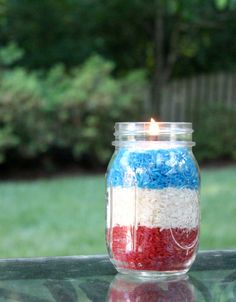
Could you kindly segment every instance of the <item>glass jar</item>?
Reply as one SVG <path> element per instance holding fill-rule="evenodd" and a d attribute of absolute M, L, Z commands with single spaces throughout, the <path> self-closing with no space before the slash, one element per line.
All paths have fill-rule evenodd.
<path fill-rule="evenodd" d="M 114 154 L 109 164 L 106 177 L 107 189 L 106 241 L 110 258 L 118 271 L 127 274 L 131 273 L 140 276 L 152 276 L 179 275 L 187 272 L 194 260 L 198 249 L 199 233 L 199 195 L 200 181 L 199 168 L 192 152 L 193 143 L 192 138 L 192 123 L 155 123 L 158 128 L 153 132 L 153 122 L 148 123 L 116 123 L 115 128 Z"/>

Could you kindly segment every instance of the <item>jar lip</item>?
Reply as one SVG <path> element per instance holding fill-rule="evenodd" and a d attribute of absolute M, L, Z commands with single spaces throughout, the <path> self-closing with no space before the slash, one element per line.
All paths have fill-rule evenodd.
<path fill-rule="evenodd" d="M 149 142 L 148 144 L 150 147 L 150 142 L 155 142 L 156 147 L 161 147 L 163 144 L 163 142 L 168 143 L 169 145 L 174 143 L 179 145 L 186 146 L 192 146 L 196 145 L 192 141 L 192 135 L 193 131 L 192 127 L 192 123 L 188 122 L 126 122 L 117 122 L 115 125 L 115 133 L 114 131 L 115 140 L 113 143 L 114 146 L 130 146 L 130 142 L 134 143 Z"/>
<path fill-rule="evenodd" d="M 115 125 L 115 131 L 114 136 L 121 135 L 140 134 L 149 134 L 151 124 L 152 126 L 154 122 L 116 122 Z M 155 122 L 158 128 L 158 134 L 167 134 L 171 133 L 176 134 L 191 134 L 193 133 L 192 124 L 191 122 Z"/>
<path fill-rule="evenodd" d="M 192 127 L 192 122 L 155 122 L 156 123 L 161 124 L 165 124 L 170 125 L 168 124 L 173 124 L 182 125 L 180 124 L 187 125 L 191 125 Z M 151 122 L 116 122 L 115 125 L 120 124 L 150 124 L 154 122 Z"/>
<path fill-rule="evenodd" d="M 133 148 L 137 148 L 137 146 L 141 149 L 157 149 L 155 148 L 162 149 L 169 149 L 179 147 L 190 147 L 190 148 L 195 146 L 196 144 L 195 142 L 189 141 L 114 141 L 113 140 L 112 145 L 116 147 Z"/>

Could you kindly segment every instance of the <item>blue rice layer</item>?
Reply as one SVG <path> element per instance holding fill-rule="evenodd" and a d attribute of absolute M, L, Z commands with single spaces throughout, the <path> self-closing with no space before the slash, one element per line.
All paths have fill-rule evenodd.
<path fill-rule="evenodd" d="M 162 189 L 167 187 L 184 188 L 197 190 L 199 188 L 200 182 L 198 169 L 196 164 L 189 149 L 185 148 L 160 149 L 156 150 L 137 150 L 133 151 L 128 149 L 122 148 L 116 152 L 109 167 L 107 177 L 107 186 L 116 186 L 129 187 L 136 186 L 141 188 L 156 189 Z"/>

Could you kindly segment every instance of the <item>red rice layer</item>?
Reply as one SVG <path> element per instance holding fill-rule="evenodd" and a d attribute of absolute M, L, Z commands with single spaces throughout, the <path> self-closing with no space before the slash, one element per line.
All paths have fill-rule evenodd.
<path fill-rule="evenodd" d="M 152 228 L 144 226 L 138 226 L 137 230 L 134 227 L 122 226 L 116 225 L 118 226 L 113 227 L 111 234 L 107 231 L 107 236 L 110 237 L 110 246 L 114 259 L 117 263 L 118 267 L 127 269 L 140 270 L 151 270 L 164 271 L 183 270 L 194 255 L 197 249 L 198 229 L 196 228 L 191 229 L 183 228 L 161 229 L 157 227 L 156 228 Z"/>

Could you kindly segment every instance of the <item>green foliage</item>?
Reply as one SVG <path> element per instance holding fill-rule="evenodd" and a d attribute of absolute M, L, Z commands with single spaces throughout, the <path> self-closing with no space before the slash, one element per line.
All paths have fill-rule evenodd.
<path fill-rule="evenodd" d="M 235 1 L 219 0 L 172 0 L 160 1 L 150 0 L 147 5 L 143 0 L 106 0 L 102 1 L 94 0 L 90 1 L 84 0 L 49 0 L 34 1 L 30 0 L 13 0 L 5 1 L 2 12 L 5 22 L 0 28 L 0 43 L 7 44 L 11 38 L 25 51 L 25 55 L 19 63 L 30 69 L 47 69 L 61 62 L 70 68 L 82 63 L 94 53 L 98 53 L 116 63 L 117 74 L 124 74 L 133 69 L 143 68 L 152 73 L 156 66 L 155 53 L 155 26 L 158 3 L 162 3 L 164 14 L 163 32 L 165 39 L 162 51 L 165 64 L 172 62 L 172 75 L 176 77 L 182 76 L 192 73 L 235 68 L 235 53 L 236 45 L 235 41 L 236 27 L 235 19 L 236 13 Z M 227 49 L 225 45 L 231 45 Z"/>
<path fill-rule="evenodd" d="M 215 0 L 215 1 L 217 8 L 221 9 L 225 9 L 229 3 L 231 1 L 225 0 Z"/>
<path fill-rule="evenodd" d="M 70 75 L 66 75 L 62 66 L 57 66 L 50 71 L 48 77 L 44 83 L 45 87 L 44 91 L 53 124 L 51 124 L 52 133 L 57 132 L 53 145 L 59 148 L 71 148 L 75 157 L 80 158 L 83 153 L 92 158 L 101 162 L 106 162 L 111 154 L 110 144 L 112 136 L 114 121 L 131 119 L 135 119 L 141 112 L 140 107 L 142 108 L 143 99 L 142 95 L 144 90 L 145 81 L 143 72 L 138 71 L 127 75 L 128 76 L 119 80 L 114 79 L 111 75 L 114 65 L 98 56 L 94 56 L 85 62 L 81 67 L 73 69 Z"/>
<path fill-rule="evenodd" d="M 195 152 L 197 157 L 199 161 L 219 159 L 236 159 L 236 142 L 235 138 L 236 128 L 236 111 L 225 107 L 221 107 L 216 105 L 212 105 L 205 108 L 200 109 L 195 113 L 194 124 L 194 128 L 197 130 L 194 136 L 196 143 Z"/>
<path fill-rule="evenodd" d="M 23 57 L 24 51 L 18 47 L 17 46 L 15 43 L 11 42 L 5 47 L 0 49 L 0 64 L 4 66 L 8 66 L 17 61 Z"/>
<path fill-rule="evenodd" d="M 32 73 L 28 74 L 24 69 L 16 69 L 15 70 L 3 72 L 0 81 L 0 122 L 2 126 L 1 129 L 11 129 L 8 134 L 16 138 L 15 142 L 18 154 L 26 158 L 35 156 L 39 153 L 45 151 L 47 148 L 47 126 L 44 120 L 44 114 L 41 89 L 40 83 L 36 75 Z M 7 141 L 8 143 L 4 144 L 1 148 L 2 153 L 6 153 L 8 148 L 13 146 L 8 144 L 11 141 Z"/>
<path fill-rule="evenodd" d="M 116 79 L 111 75 L 114 65 L 98 56 L 93 56 L 85 62 L 82 66 L 74 68 L 70 73 L 66 73 L 63 65 L 56 66 L 49 71 L 47 75 L 43 77 L 33 72 L 26 72 L 22 67 L 3 71 L 0 78 L 0 122 L 1 126 L 0 139 L 0 161 L 7 160 L 6 155 L 10 149 L 18 158 L 36 158 L 41 155 L 51 156 L 52 149 L 67 150 L 72 153 L 75 158 L 80 159 L 84 156 L 88 159 L 93 158 L 94 165 L 106 162 L 111 154 L 111 142 L 114 122 L 120 120 L 124 121 L 136 119 L 142 113 L 143 93 L 145 86 L 145 77 L 143 72 L 139 71 L 133 72 L 120 79 Z"/>

